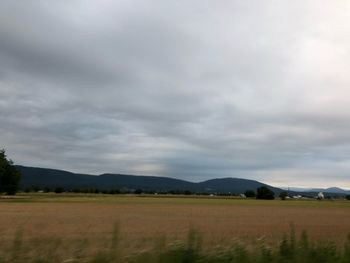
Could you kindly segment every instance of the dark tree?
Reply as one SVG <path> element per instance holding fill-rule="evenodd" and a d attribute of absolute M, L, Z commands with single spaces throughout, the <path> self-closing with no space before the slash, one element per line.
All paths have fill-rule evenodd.
<path fill-rule="evenodd" d="M 141 189 L 137 189 L 133 192 L 136 194 L 142 194 L 143 192 L 143 190 Z"/>
<path fill-rule="evenodd" d="M 266 186 L 262 186 L 262 187 L 257 188 L 257 194 L 256 199 L 263 199 L 270 200 L 274 199 L 274 192 L 267 187 Z"/>
<path fill-rule="evenodd" d="M 350 200 L 350 195 L 346 195 L 346 199 L 349 200 Z"/>
<path fill-rule="evenodd" d="M 64 191 L 63 187 L 56 187 L 54 191 L 55 193 L 60 194 L 64 192 Z"/>
<path fill-rule="evenodd" d="M 251 190 L 246 190 L 248 191 L 245 191 L 244 195 L 248 198 L 252 198 L 256 197 L 256 195 L 255 191 Z"/>
<path fill-rule="evenodd" d="M 183 194 L 188 195 L 192 195 L 192 192 L 189 190 L 185 190 Z"/>
<path fill-rule="evenodd" d="M 288 193 L 284 191 L 280 193 L 279 196 L 281 199 L 281 200 L 285 200 L 288 195 Z"/>
<path fill-rule="evenodd" d="M 25 193 L 29 193 L 33 191 L 34 190 L 30 187 L 26 187 L 24 190 Z"/>
<path fill-rule="evenodd" d="M 109 191 L 109 194 L 120 194 L 120 191 L 117 189 L 113 189 Z"/>
<path fill-rule="evenodd" d="M 12 161 L 7 159 L 6 157 L 5 150 L 3 149 L 1 150 L 0 151 L 0 193 L 5 193 L 9 195 L 15 195 L 18 190 L 19 183 L 21 175 L 19 171 L 14 166 Z"/>

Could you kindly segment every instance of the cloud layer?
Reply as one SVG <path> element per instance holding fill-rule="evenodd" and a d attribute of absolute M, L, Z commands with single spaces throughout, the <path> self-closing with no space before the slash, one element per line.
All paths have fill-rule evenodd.
<path fill-rule="evenodd" d="M 0 123 L 1 145 L 15 162 L 26 165 L 51 167 L 89 173 L 116 172 L 169 176 L 195 181 L 218 177 L 239 177 L 256 179 L 279 186 L 339 186 L 350 189 L 350 78 L 349 74 L 350 66 L 350 4 L 346 1 L 331 2 L 307 1 L 154 1 L 73 1 L 67 0 L 54 2 L 30 0 L 21 3 L 9 0 L 0 0 Z"/>

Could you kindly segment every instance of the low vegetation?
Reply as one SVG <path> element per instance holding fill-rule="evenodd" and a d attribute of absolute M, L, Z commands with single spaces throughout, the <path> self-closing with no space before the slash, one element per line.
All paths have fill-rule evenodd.
<path fill-rule="evenodd" d="M 0 257 L 0 262 L 4 263 L 8 262 L 19 263 L 25 262 L 40 263 L 70 262 L 71 263 L 100 263 L 119 262 L 142 263 L 189 263 L 193 262 L 202 263 L 251 263 L 255 262 L 264 263 L 316 263 L 346 263 L 350 262 L 350 235 L 346 242 L 340 247 L 328 240 L 324 242 L 313 242 L 309 240 L 307 233 L 303 231 L 298 239 L 296 237 L 293 226 L 289 235 L 281 239 L 275 247 L 268 246 L 263 240 L 258 244 L 253 247 L 248 247 L 243 243 L 238 241 L 230 247 L 226 248 L 218 246 L 215 249 L 208 252 L 202 249 L 202 237 L 195 231 L 192 228 L 188 233 L 186 242 L 168 245 L 164 242 L 165 238 L 160 238 L 154 241 L 152 248 L 131 253 L 125 253 L 120 245 L 123 241 L 120 237 L 118 224 L 115 225 L 111 238 L 105 248 L 97 251 L 92 254 L 87 251 L 89 245 L 86 241 L 82 240 L 76 243 L 73 249 L 74 253 L 68 258 L 62 258 L 62 255 L 55 253 L 60 247 L 64 246 L 64 240 L 53 239 L 44 241 L 46 244 L 45 249 L 40 249 L 43 243 L 39 240 L 33 241 L 37 244 L 29 244 L 24 241 L 22 230 L 17 231 L 11 247 L 4 253 Z"/>
<path fill-rule="evenodd" d="M 288 193 L 285 191 L 284 191 L 280 193 L 279 196 L 281 200 L 286 200 L 287 196 L 288 198 Z"/>

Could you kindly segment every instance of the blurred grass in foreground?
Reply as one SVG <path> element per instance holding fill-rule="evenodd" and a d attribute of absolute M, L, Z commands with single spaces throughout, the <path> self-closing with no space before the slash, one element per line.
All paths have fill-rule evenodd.
<path fill-rule="evenodd" d="M 115 224 L 111 240 L 106 245 L 104 250 L 91 252 L 91 248 L 88 249 L 89 245 L 86 239 L 68 246 L 74 246 L 74 253 L 68 258 L 63 258 L 58 251 L 62 251 L 62 246 L 68 245 L 62 239 L 38 240 L 32 240 L 30 244 L 24 242 L 23 230 L 19 229 L 13 239 L 13 243 L 6 252 L 0 255 L 0 263 L 20 263 L 24 262 L 29 263 L 54 263 L 58 262 L 71 263 L 98 263 L 119 262 L 142 263 L 189 263 L 193 262 L 204 263 L 251 263 L 255 262 L 262 263 L 274 262 L 279 263 L 350 263 L 350 234 L 345 244 L 341 247 L 337 246 L 331 241 L 327 240 L 315 242 L 311 242 L 308 238 L 307 234 L 304 230 L 299 237 L 296 237 L 293 225 L 290 233 L 283 238 L 276 247 L 270 247 L 263 242 L 252 248 L 238 242 L 229 248 L 220 248 L 219 243 L 217 248 L 210 252 L 202 250 L 202 237 L 194 230 L 190 228 L 186 242 L 170 245 L 166 245 L 165 238 L 159 238 L 152 249 L 136 251 L 133 253 L 125 254 L 120 248 L 120 243 L 124 241 L 119 239 L 119 225 Z"/>

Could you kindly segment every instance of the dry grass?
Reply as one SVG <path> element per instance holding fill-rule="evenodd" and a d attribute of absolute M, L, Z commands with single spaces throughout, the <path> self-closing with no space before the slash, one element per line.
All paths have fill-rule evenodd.
<path fill-rule="evenodd" d="M 230 245 L 238 240 L 251 244 L 263 239 L 272 244 L 278 242 L 289 230 L 292 222 L 298 235 L 303 230 L 307 231 L 310 238 L 314 240 L 332 240 L 340 244 L 345 241 L 350 230 L 350 202 L 342 201 L 325 201 L 321 202 L 313 201 L 268 201 L 246 200 L 203 198 L 177 198 L 92 195 L 88 196 L 52 195 L 36 195 L 12 200 L 0 199 L 0 252 L 4 253 L 13 243 L 13 239 L 20 230 L 23 236 L 23 242 L 27 242 L 36 247 L 36 253 L 52 253 L 53 257 L 60 255 L 84 257 L 108 246 L 112 237 L 111 233 L 116 222 L 120 225 L 120 237 L 122 249 L 128 251 L 140 251 L 152 246 L 163 237 L 168 244 L 185 240 L 190 227 L 197 230 L 203 238 L 203 248 L 214 248 L 219 244 L 223 246 Z M 59 250 L 53 248 L 60 246 Z"/>

